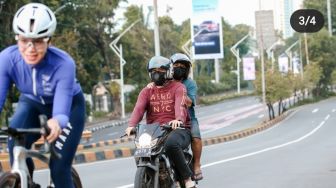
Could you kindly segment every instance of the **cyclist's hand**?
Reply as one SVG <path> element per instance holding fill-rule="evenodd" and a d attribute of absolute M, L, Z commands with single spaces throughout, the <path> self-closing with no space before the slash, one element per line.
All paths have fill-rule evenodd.
<path fill-rule="evenodd" d="M 154 83 L 155 82 L 150 82 L 149 85 L 148 83 L 146 87 L 151 89 L 155 86 Z"/>
<path fill-rule="evenodd" d="M 50 134 L 46 137 L 48 138 L 46 138 L 49 143 L 51 143 L 55 141 L 61 133 L 62 131 L 60 126 L 57 120 L 52 118 L 50 119 L 49 119 L 47 123 L 49 128 L 50 128 Z"/>
<path fill-rule="evenodd" d="M 130 136 L 132 131 L 134 128 L 135 127 L 127 127 L 125 131 L 125 134 L 128 136 Z"/>
<path fill-rule="evenodd" d="M 174 130 L 179 127 L 183 124 L 183 122 L 179 120 L 173 120 L 169 122 L 169 126 L 170 124 L 173 130 Z"/>

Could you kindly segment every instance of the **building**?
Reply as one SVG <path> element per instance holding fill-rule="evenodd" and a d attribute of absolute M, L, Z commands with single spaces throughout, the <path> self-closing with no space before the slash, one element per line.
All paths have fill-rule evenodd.
<path fill-rule="evenodd" d="M 260 10 L 255 12 L 256 30 L 256 38 L 259 46 L 260 45 L 262 40 L 263 46 L 264 50 L 265 49 L 269 48 L 272 44 L 276 42 L 277 40 L 274 28 L 274 21 L 273 10 Z"/>

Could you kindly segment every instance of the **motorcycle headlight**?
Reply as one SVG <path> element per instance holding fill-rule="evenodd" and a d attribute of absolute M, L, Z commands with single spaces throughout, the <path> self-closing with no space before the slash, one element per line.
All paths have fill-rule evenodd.
<path fill-rule="evenodd" d="M 143 134 L 139 137 L 138 141 L 135 141 L 136 147 L 139 148 L 150 148 L 154 146 L 156 145 L 154 144 L 156 144 L 158 140 L 157 138 L 153 140 L 152 141 L 152 137 L 149 134 L 145 133 Z"/>
<path fill-rule="evenodd" d="M 146 133 L 142 134 L 139 138 L 139 146 L 142 147 L 146 147 L 150 146 L 152 137 L 148 134 Z"/>

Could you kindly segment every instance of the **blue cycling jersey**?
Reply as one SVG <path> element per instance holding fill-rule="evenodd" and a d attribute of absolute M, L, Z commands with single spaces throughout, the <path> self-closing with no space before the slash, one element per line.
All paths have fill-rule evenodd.
<path fill-rule="evenodd" d="M 13 45 L 3 50 L 0 54 L 0 112 L 2 111 L 6 97 L 6 95 L 11 83 L 14 83 L 22 95 L 28 98 L 44 105 L 53 104 L 53 110 L 52 114 L 53 118 L 57 119 L 63 129 L 66 126 L 69 120 L 69 115 L 73 96 L 81 92 L 81 88 L 74 78 L 76 74 L 75 62 L 67 53 L 55 47 L 48 47 L 46 54 L 42 61 L 36 65 L 30 65 L 25 63 L 20 53 L 17 45 Z"/>

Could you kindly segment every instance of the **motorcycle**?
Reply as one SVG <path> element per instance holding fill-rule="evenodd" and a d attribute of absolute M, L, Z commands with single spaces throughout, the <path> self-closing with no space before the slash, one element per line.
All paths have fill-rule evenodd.
<path fill-rule="evenodd" d="M 164 145 L 165 141 L 169 134 L 172 130 L 171 126 L 167 125 L 151 124 L 139 124 L 135 130 L 136 137 L 135 138 L 135 151 L 134 155 L 137 167 L 134 183 L 134 188 L 176 188 L 176 182 L 180 182 L 181 188 L 185 184 L 176 171 L 172 162 L 168 157 L 164 149 Z M 185 156 L 186 162 L 192 171 L 192 163 L 193 157 L 188 148 L 183 151 Z"/>

